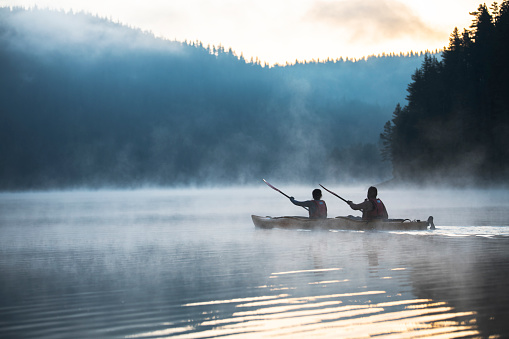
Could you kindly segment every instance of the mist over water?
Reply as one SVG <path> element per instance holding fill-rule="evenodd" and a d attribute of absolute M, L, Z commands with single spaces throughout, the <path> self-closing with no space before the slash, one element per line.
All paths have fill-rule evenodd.
<path fill-rule="evenodd" d="M 239 337 L 362 337 L 378 335 L 397 338 L 423 336 L 469 337 L 506 336 L 509 332 L 506 322 L 509 300 L 506 284 L 509 273 L 509 216 L 506 191 L 448 191 L 444 190 L 406 191 L 378 191 L 393 218 L 426 219 L 430 214 L 435 217 L 436 231 L 379 232 L 260 230 L 253 226 L 249 215 L 305 215 L 305 211 L 268 187 L 246 188 L 195 189 L 51 192 L 0 194 L 0 328 L 0 337 L 48 338 L 63 337 L 142 338 L 165 337 L 207 338 L 228 335 Z M 324 194 L 330 216 L 357 214 L 337 198 Z M 323 184 L 344 197 L 357 202 L 365 198 L 365 186 L 352 189 Z M 278 187 L 301 201 L 310 198 L 312 187 Z"/>
<path fill-rule="evenodd" d="M 0 338 L 109 338 L 314 337 L 476 337 L 508 337 L 509 224 L 508 190 L 387 189 L 379 186 L 379 194 L 392 218 L 425 220 L 433 215 L 437 230 L 394 232 L 271 230 L 255 229 L 250 214 L 275 216 L 308 214 L 256 178 L 264 176 L 296 200 L 310 200 L 313 187 L 291 186 L 285 183 L 320 182 L 350 201 L 362 202 L 368 187 L 341 186 L 336 183 L 382 182 L 398 171 L 381 160 L 377 139 L 395 104 L 404 99 L 410 76 L 422 59 L 421 53 L 372 57 L 361 60 L 327 60 L 268 68 L 218 47 L 157 39 L 153 35 L 84 14 L 0 8 L 0 67 L 0 140 L 0 190 L 20 190 L 16 193 L 0 193 Z M 32 189 L 129 187 L 230 184 L 258 184 L 254 187 L 55 191 L 21 192 Z M 361 215 L 342 201 L 324 192 L 330 216 Z M 482 161 L 485 152 L 468 153 L 469 164 Z M 449 166 L 466 188 L 465 172 Z M 456 141 L 455 133 L 433 133 Z"/>
<path fill-rule="evenodd" d="M 82 13 L 67 13 L 35 9 L 31 10 L 0 8 L 0 86 L 0 159 L 0 190 L 34 190 L 114 187 L 119 188 L 138 188 L 146 186 L 206 185 L 210 182 L 228 184 L 256 184 L 259 177 L 268 176 L 298 182 L 304 178 L 334 178 L 381 181 L 391 178 L 391 164 L 382 161 L 377 144 L 385 122 L 390 118 L 396 104 L 405 100 L 405 89 L 413 71 L 423 62 L 424 54 L 374 56 L 363 60 L 344 59 L 306 62 L 286 66 L 268 67 L 246 60 L 221 46 L 204 46 L 200 42 L 192 43 L 163 40 L 145 32 Z"/>

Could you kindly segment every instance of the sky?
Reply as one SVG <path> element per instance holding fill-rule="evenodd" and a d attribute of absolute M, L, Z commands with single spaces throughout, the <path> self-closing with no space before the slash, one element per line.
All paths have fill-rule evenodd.
<path fill-rule="evenodd" d="M 473 17 L 468 13 L 475 11 L 483 1 L 479 0 L 246 0 L 52 0 L 0 0 L 0 7 L 36 7 L 78 12 L 82 11 L 150 32 L 159 37 L 180 41 L 200 41 L 206 46 L 221 46 L 233 49 L 237 55 L 243 55 L 248 61 L 252 58 L 271 65 L 304 61 L 346 58 L 360 58 L 371 55 L 442 49 L 448 45 L 450 35 L 456 26 L 461 30 L 469 28 Z"/>

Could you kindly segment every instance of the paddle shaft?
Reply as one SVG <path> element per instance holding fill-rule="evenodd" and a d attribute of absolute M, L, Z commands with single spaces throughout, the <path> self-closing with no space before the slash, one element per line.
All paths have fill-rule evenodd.
<path fill-rule="evenodd" d="M 276 191 L 280 193 L 289 199 L 291 198 L 286 194 L 269 183 L 264 179 L 262 179 L 267 185 Z M 309 210 L 305 207 L 303 206 L 299 206 L 305 209 L 305 210 Z"/>
<path fill-rule="evenodd" d="M 290 197 L 280 190 L 275 187 L 269 183 L 264 179 L 262 179 L 268 186 L 275 190 L 283 195 L 288 198 L 290 198 Z"/>
<path fill-rule="evenodd" d="M 337 194 L 331 191 L 320 184 L 321 187 L 330 193 L 344 201 L 344 202 L 348 204 L 348 201 L 343 198 Z"/>

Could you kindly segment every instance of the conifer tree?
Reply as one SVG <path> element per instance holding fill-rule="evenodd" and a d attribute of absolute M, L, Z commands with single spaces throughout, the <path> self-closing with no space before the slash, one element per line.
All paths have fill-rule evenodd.
<path fill-rule="evenodd" d="M 480 5 L 477 11 L 471 13 L 474 17 L 470 30 L 465 30 L 461 34 L 456 27 L 451 35 L 448 48 L 443 51 L 441 61 L 427 54 L 420 68 L 416 70 L 408 87 L 407 105 L 402 108 L 398 105 L 395 111 L 395 118 L 384 126 L 384 131 L 381 135 L 381 153 L 384 159 L 392 158 L 395 176 L 417 180 L 425 176 L 456 176 L 458 167 L 464 166 L 472 170 L 467 174 L 484 180 L 496 178 L 505 178 L 509 173 L 509 142 L 507 136 L 509 132 L 509 66 L 507 61 L 509 34 L 509 1 L 505 0 L 499 7 L 495 2 L 491 7 L 492 15 L 485 4 Z M 477 162 L 471 159 L 473 154 L 477 155 Z"/>

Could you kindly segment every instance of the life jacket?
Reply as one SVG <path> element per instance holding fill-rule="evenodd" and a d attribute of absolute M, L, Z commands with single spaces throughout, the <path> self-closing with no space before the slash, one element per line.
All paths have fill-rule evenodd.
<path fill-rule="evenodd" d="M 371 198 L 366 200 L 370 200 L 374 207 L 371 211 L 367 212 L 365 216 L 367 220 L 378 219 L 386 219 L 388 218 L 388 214 L 384 204 L 383 203 L 380 199 L 373 199 Z"/>
<path fill-rule="evenodd" d="M 327 218 L 327 208 L 325 202 L 322 200 L 313 200 L 313 201 L 315 204 L 315 208 L 312 212 L 310 208 L 310 213 L 309 217 L 313 219 Z"/>

